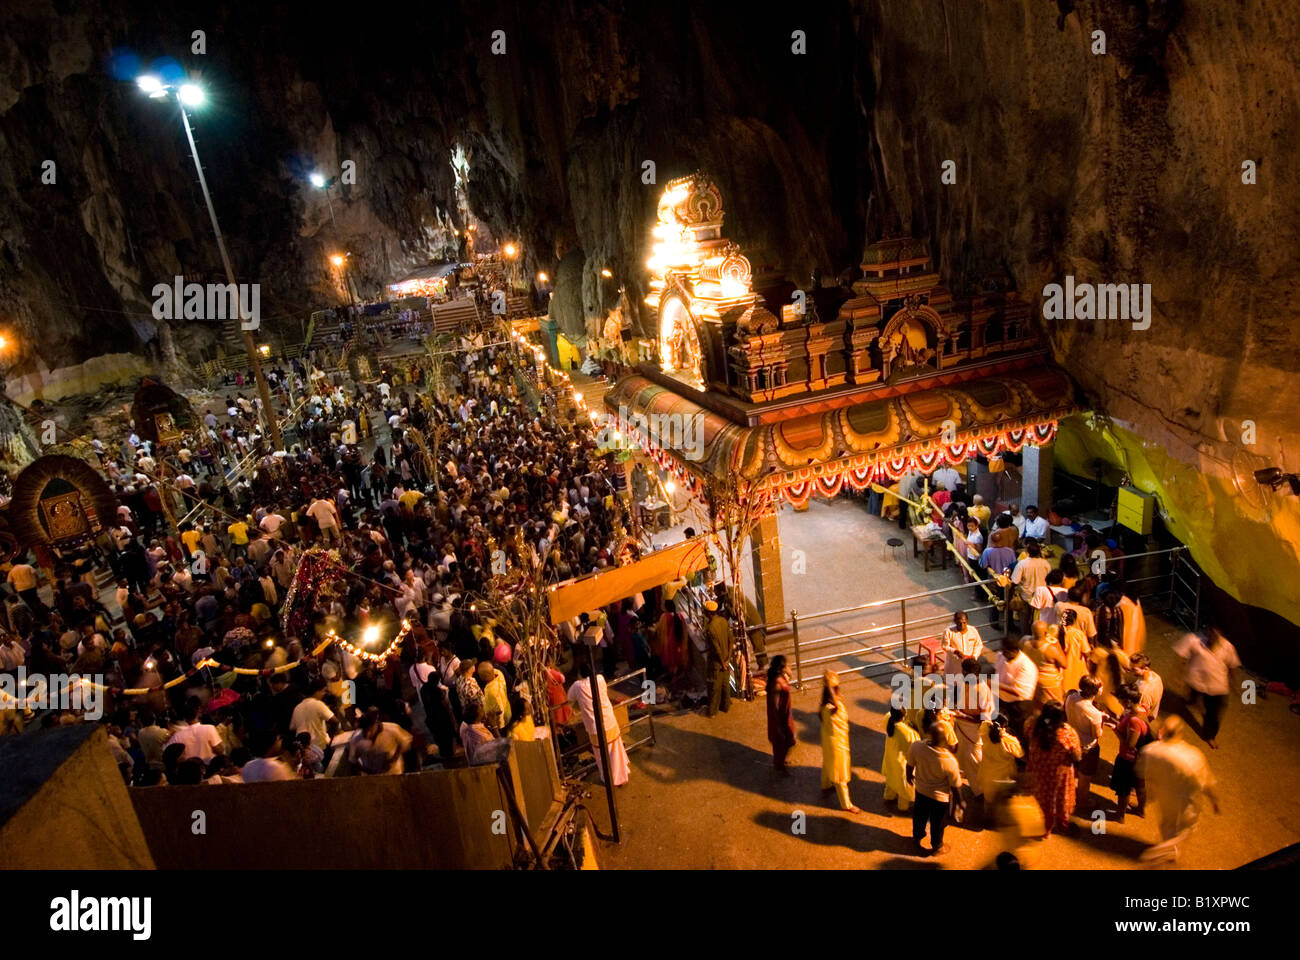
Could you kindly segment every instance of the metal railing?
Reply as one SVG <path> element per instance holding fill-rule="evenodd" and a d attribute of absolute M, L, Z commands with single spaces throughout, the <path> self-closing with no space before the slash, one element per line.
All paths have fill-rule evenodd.
<path fill-rule="evenodd" d="M 652 710 L 644 702 L 644 682 L 635 693 L 628 693 L 616 689 L 645 675 L 645 667 L 608 681 L 606 689 L 625 694 L 628 698 L 615 705 L 611 700 L 611 706 L 626 704 L 628 708 L 628 725 L 620 731 L 620 735 L 625 737 L 624 746 L 629 753 L 647 743 L 653 746 L 656 742 Z M 594 754 L 598 747 L 593 741 L 589 743 L 579 743 L 559 751 L 561 770 L 572 777 L 582 777 L 595 768 Z M 550 706 L 549 712 L 552 717 L 561 710 L 567 707 L 578 713 L 578 708 L 570 701 Z M 643 737 L 637 729 L 638 740 L 631 737 L 634 729 L 641 724 L 646 725 L 646 732 Z M 578 757 L 590 750 L 593 758 L 583 762 L 578 762 Z M 645 711 L 633 717 L 632 709 L 640 704 Z M 559 738 L 553 738 L 558 747 Z"/>
<path fill-rule="evenodd" d="M 794 609 L 788 619 L 768 629 L 777 633 L 788 627 L 790 637 L 767 641 L 767 656 L 785 652 L 793 658 L 796 688 L 803 689 L 804 670 L 861 658 L 863 663 L 837 666 L 837 673 L 870 677 L 870 673 L 904 664 L 927 644 L 943 634 L 932 625 L 950 623 L 958 609 L 965 612 L 972 623 L 977 623 L 977 615 L 985 613 L 1004 638 L 1013 630 L 1010 603 L 1014 586 L 987 579 L 800 616 Z M 1109 566 L 1122 568 L 1124 582 L 1136 589 L 1140 599 L 1153 601 L 1152 607 L 1196 631 L 1200 626 L 1201 574 L 1184 546 L 1120 556 L 1108 560 Z M 896 621 L 842 632 L 831 621 L 836 618 L 869 616 L 874 611 L 896 611 Z M 946 603 L 952 593 L 980 591 L 996 594 L 996 599 L 972 605 Z M 826 634 L 809 639 L 807 635 L 810 625 Z"/>
<path fill-rule="evenodd" d="M 222 473 L 226 483 L 238 482 L 262 456 L 254 449 L 248 453 L 227 470 Z M 186 494 L 187 498 L 198 500 L 194 506 L 182 517 L 177 520 L 178 530 L 186 523 L 192 523 L 206 511 L 212 509 L 210 504 L 192 495 Z M 309 397 L 303 396 L 280 420 L 281 431 L 286 430 L 306 404 Z"/>

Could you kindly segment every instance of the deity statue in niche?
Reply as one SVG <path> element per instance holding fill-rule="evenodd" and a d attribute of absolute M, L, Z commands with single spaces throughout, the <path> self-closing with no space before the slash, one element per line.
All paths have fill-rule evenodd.
<path fill-rule="evenodd" d="M 88 535 L 90 531 L 90 524 L 81 504 L 81 496 L 78 491 L 41 498 L 40 504 L 43 520 L 51 542 L 57 542 Z"/>
<path fill-rule="evenodd" d="M 699 388 L 704 387 L 702 349 L 691 316 L 682 303 L 674 298 L 664 304 L 660 323 L 662 348 L 661 359 L 663 369 L 684 382 Z"/>
<path fill-rule="evenodd" d="M 886 379 L 905 371 L 921 367 L 938 366 L 936 348 L 930 345 L 930 337 L 934 335 L 937 343 L 943 339 L 942 319 L 933 311 L 913 298 L 908 298 L 906 305 L 887 323 L 878 341 L 882 362 L 883 373 Z"/>
<path fill-rule="evenodd" d="M 181 432 L 177 427 L 172 413 L 156 413 L 155 420 L 157 437 L 160 443 L 168 443 L 181 438 Z"/>
<path fill-rule="evenodd" d="M 604 324 L 603 333 L 603 340 L 607 357 L 622 362 L 626 362 L 623 334 L 623 313 L 621 307 L 615 307 L 609 314 Z"/>

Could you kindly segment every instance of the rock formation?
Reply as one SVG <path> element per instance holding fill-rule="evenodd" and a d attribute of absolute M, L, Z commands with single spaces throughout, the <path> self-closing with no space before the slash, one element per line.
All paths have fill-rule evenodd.
<path fill-rule="evenodd" d="M 159 368 L 210 349 L 216 331 L 193 323 L 172 325 L 168 350 L 149 306 L 152 282 L 220 269 L 174 107 L 149 101 L 106 68 L 110 51 L 127 46 L 146 60 L 168 53 L 205 78 L 213 103 L 195 116 L 199 145 L 240 277 L 261 281 L 268 334 L 294 340 L 309 310 L 337 299 L 325 255 L 346 246 L 362 291 L 374 292 L 407 268 L 457 249 L 470 210 L 493 236 L 518 238 L 526 269 L 551 275 L 560 326 L 573 336 L 615 302 L 622 283 L 638 321 L 656 202 L 663 182 L 696 169 L 708 170 L 726 197 L 727 230 L 760 270 L 774 266 L 796 281 L 851 272 L 868 240 L 899 229 L 928 238 L 946 282 L 957 292 L 1010 281 L 1030 298 L 1060 279 L 1151 284 L 1154 308 L 1148 330 L 1117 321 L 1056 321 L 1046 325 L 1058 358 L 1085 390 L 1106 429 L 1081 426 L 1060 453 L 1104 457 L 1158 495 L 1171 527 L 1227 591 L 1300 622 L 1300 507 L 1293 498 L 1266 502 L 1234 480 L 1233 463 L 1300 467 L 1296 392 L 1287 389 L 1300 344 L 1291 316 L 1297 285 L 1296 69 L 1300 9 L 1279 0 L 1219 5 L 1163 0 L 859 0 L 758 11 L 730 4 L 598 2 L 455 2 L 390 14 L 313 17 L 280 5 L 234 4 L 200 15 L 121 0 L 90 0 L 58 12 L 34 0 L 13 0 L 0 17 L 0 314 L 21 345 L 10 374 L 67 368 L 104 352 L 138 352 Z M 308 170 L 335 174 L 346 159 L 356 162 L 357 182 L 334 188 L 338 236 Z M 450 158 L 460 149 L 469 167 L 460 189 Z M 57 161 L 58 185 L 40 183 L 43 160 Z M 191 54 L 192 31 L 205 30 L 207 54 Z M 1242 183 L 1244 161 L 1254 162 L 1255 184 Z M 504 31 L 505 52 L 493 53 L 495 30 Z"/>

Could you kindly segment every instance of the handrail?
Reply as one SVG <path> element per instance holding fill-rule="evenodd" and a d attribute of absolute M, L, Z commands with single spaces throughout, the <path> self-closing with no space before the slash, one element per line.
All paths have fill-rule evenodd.
<path fill-rule="evenodd" d="M 242 476 L 249 466 L 250 462 L 259 459 L 259 454 L 255 451 L 250 451 L 227 471 L 223 471 L 223 479 L 227 482 Z M 201 515 L 206 510 L 211 509 L 209 504 L 199 498 L 199 502 L 177 521 L 178 529 L 186 523 L 193 522 L 194 518 Z M 309 398 L 305 395 L 291 409 L 287 410 L 283 418 L 277 418 L 282 428 L 290 423 L 293 418 L 305 405 Z"/>
<path fill-rule="evenodd" d="M 913 594 L 869 602 L 864 604 L 799 616 L 802 621 L 871 609 L 911 600 L 923 599 L 945 593 L 962 590 L 968 590 L 981 584 L 997 584 L 997 580 L 980 580 Z M 789 619 L 769 626 L 769 631 L 781 628 L 790 623 Z"/>
<path fill-rule="evenodd" d="M 968 614 L 989 610 L 1005 612 L 1012 587 L 995 579 L 968 582 L 942 588 L 805 615 L 792 610 L 790 619 L 774 625 L 777 629 L 789 625 L 791 629 L 797 688 L 803 689 L 803 667 L 813 667 L 845 658 L 876 654 L 902 647 L 902 657 L 844 669 L 848 674 L 907 661 L 910 630 L 915 641 L 917 629 L 949 619 L 951 613 L 915 618 L 908 617 L 907 601 L 926 600 L 956 591 L 982 587 L 993 601 L 971 607 L 961 606 L 960 610 Z M 897 604 L 901 621 L 843 633 L 832 628 L 832 636 L 801 641 L 799 626 L 814 620 L 883 608 Z M 1177 561 L 1188 549 L 1181 546 L 1116 557 L 1116 562 L 1128 562 L 1170 554 L 1174 559 L 1167 574 L 1137 578 L 1128 582 L 1134 583 L 1169 578 L 1171 598 L 1176 584 L 1196 593 L 1194 618 L 1199 618 L 1200 593 L 1198 580 L 1196 589 L 1181 576 Z M 848 644 L 857 647 L 805 660 L 804 653 L 813 648 L 831 644 Z M 868 646 L 861 643 L 865 638 L 897 632 L 900 638 L 886 643 Z M 1003 592 L 1002 599 L 992 598 L 991 585 Z M 1010 630 L 1009 621 L 1001 625 Z"/>
<path fill-rule="evenodd" d="M 863 604 L 799 616 L 799 620 L 803 621 L 861 611 L 912 600 L 924 599 L 953 591 L 966 590 L 983 585 L 990 585 L 1000 586 L 995 579 L 979 580 L 912 594 L 868 602 Z M 1136 554 L 1125 554 L 1114 559 L 1117 563 L 1169 553 L 1173 554 L 1186 551 L 1185 545 L 1176 547 Z M 787 619 L 768 626 L 770 630 L 775 630 L 791 624 L 791 620 Z"/>

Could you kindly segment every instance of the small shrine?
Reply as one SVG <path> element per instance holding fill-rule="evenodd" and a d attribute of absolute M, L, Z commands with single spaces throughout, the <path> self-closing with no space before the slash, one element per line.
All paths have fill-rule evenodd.
<path fill-rule="evenodd" d="M 194 429 L 199 421 L 194 409 L 187 399 L 158 380 L 145 376 L 133 398 L 131 413 L 137 435 L 153 443 L 166 444 L 180 440 L 185 431 Z"/>
<path fill-rule="evenodd" d="M 899 383 L 982 363 L 990 358 L 1020 353 L 1038 346 L 1029 324 L 1030 306 L 1013 292 L 994 292 L 956 300 L 941 282 L 925 241 L 905 236 L 869 244 L 851 294 L 838 290 L 777 288 L 788 297 L 774 314 L 763 291 L 755 290 L 752 266 L 736 244 L 723 236 L 723 202 L 716 184 L 699 174 L 670 181 L 659 203 L 647 304 L 658 314 L 659 371 L 693 391 L 729 395 L 752 405 L 847 386 Z"/>
<path fill-rule="evenodd" d="M 1059 420 L 1078 409 L 1070 376 L 1056 368 L 1030 322 L 1032 306 L 1013 291 L 996 289 L 957 299 L 941 281 L 926 240 L 903 236 L 869 243 L 861 260 L 861 276 L 848 288 L 757 279 L 749 259 L 723 233 L 724 207 L 717 185 L 700 173 L 670 181 L 657 208 L 648 303 L 657 316 L 658 358 L 618 381 L 604 397 L 605 407 L 652 458 L 696 494 L 721 477 L 738 477 L 744 494 L 772 508 L 756 536 L 755 583 L 763 583 L 761 607 L 781 610 L 774 508 L 784 501 L 801 510 L 811 498 L 893 481 L 910 472 L 931 473 L 942 465 L 1021 452 L 1035 463 L 1033 477 L 1050 476 L 1050 447 Z M 636 423 L 663 423 L 692 423 L 699 443 L 689 450 L 660 446 L 665 432 L 641 431 Z"/>

